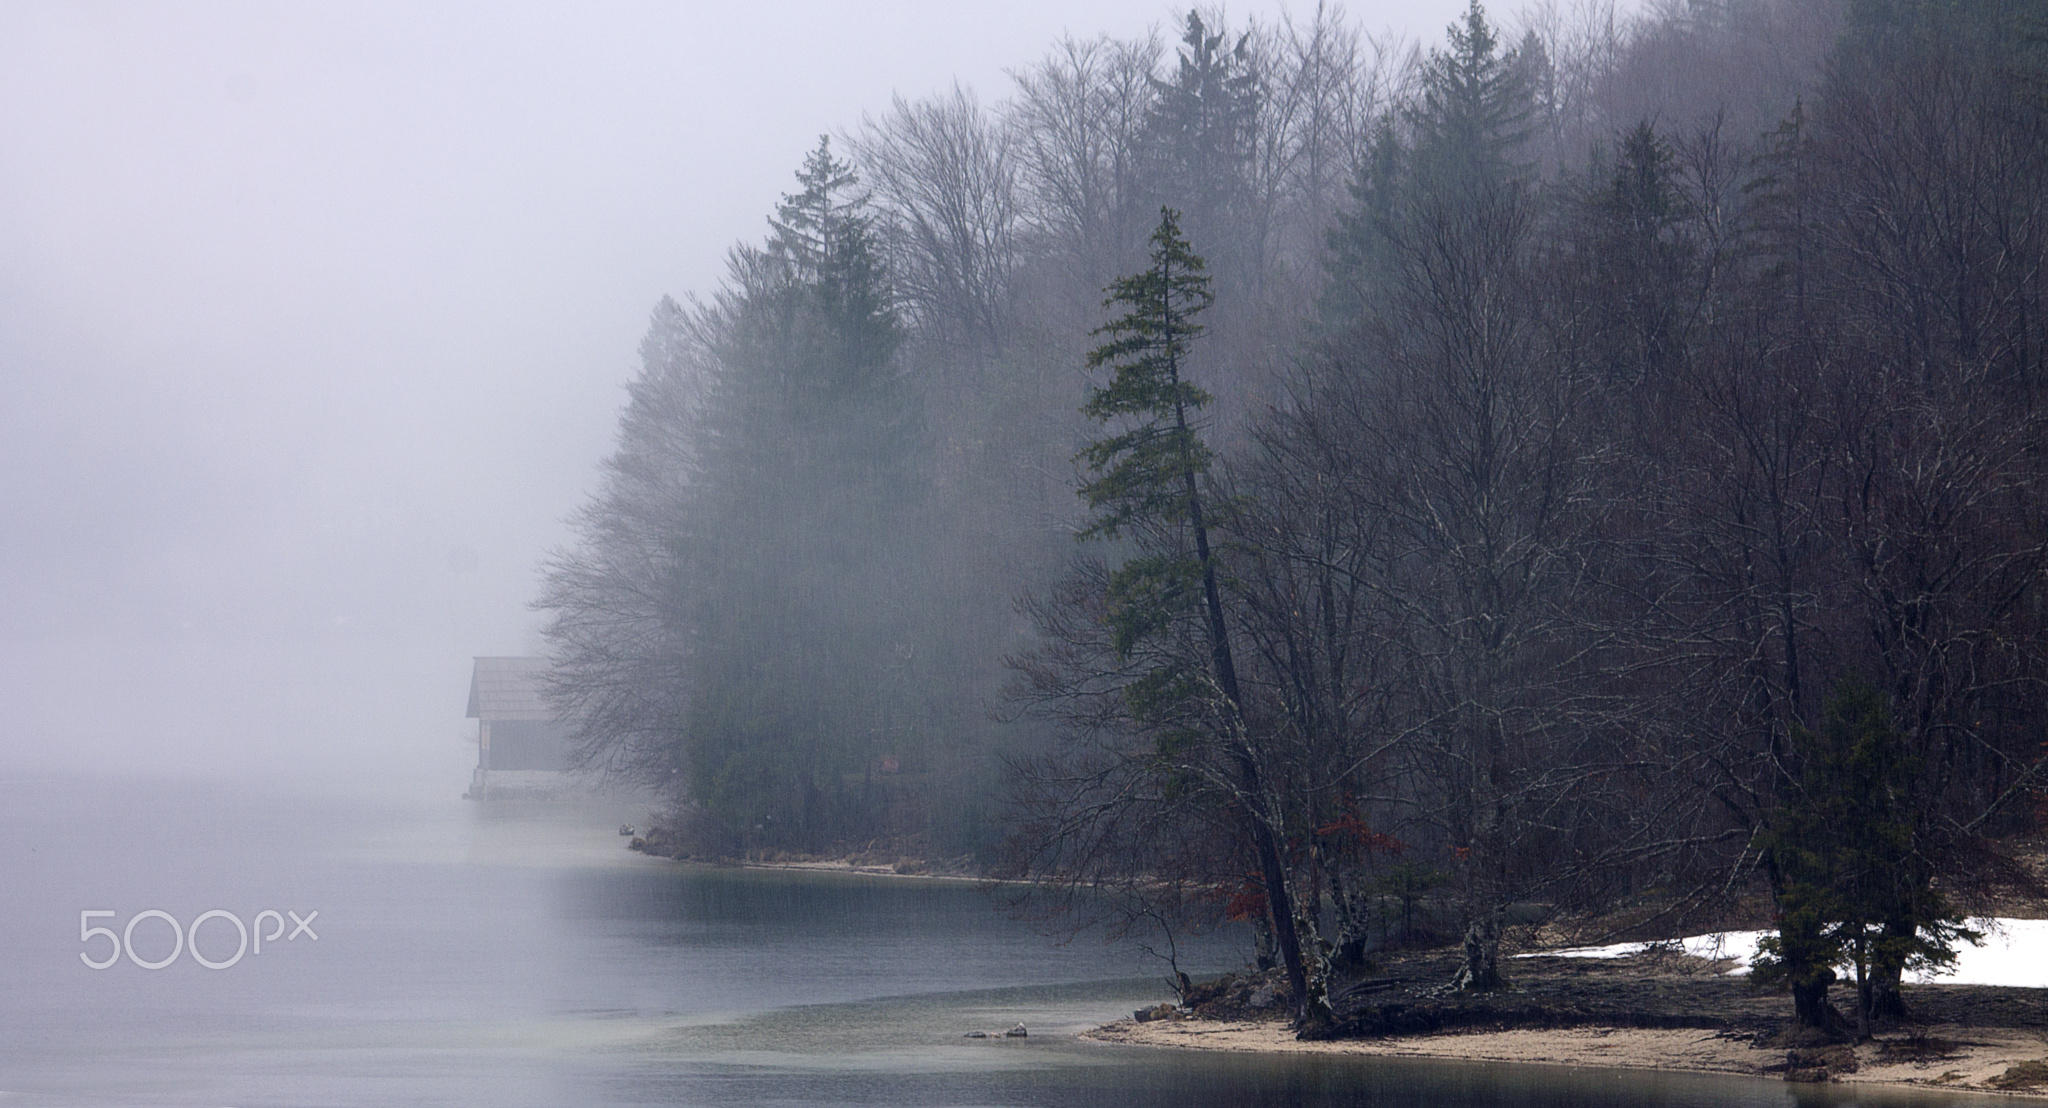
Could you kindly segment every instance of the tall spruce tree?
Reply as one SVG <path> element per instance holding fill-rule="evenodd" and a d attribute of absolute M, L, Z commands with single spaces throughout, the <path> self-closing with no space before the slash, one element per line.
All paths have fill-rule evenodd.
<path fill-rule="evenodd" d="M 1534 84 L 1518 49 L 1502 50 L 1481 6 L 1474 0 L 1462 20 L 1447 29 L 1448 49 L 1431 51 L 1420 73 L 1419 97 L 1377 124 L 1355 169 L 1349 210 L 1340 213 L 1326 240 L 1326 286 L 1321 307 L 1322 324 L 1333 333 L 1370 325 L 1384 298 L 1398 294 L 1419 239 L 1446 229 L 1467 235 L 1491 210 L 1514 201 L 1530 170 L 1524 159 L 1534 108 Z"/>
<path fill-rule="evenodd" d="M 1536 91 L 1532 73 L 1519 48 L 1503 49 L 1478 0 L 1471 0 L 1463 19 L 1447 28 L 1447 50 L 1432 50 L 1422 69 L 1420 98 L 1411 111 L 1416 171 L 1425 187 L 1444 194 L 1483 193 L 1508 180 L 1526 176 L 1529 167 L 1521 159 L 1532 130 Z"/>
<path fill-rule="evenodd" d="M 779 204 L 765 248 L 735 250 L 729 284 L 706 325 L 718 366 L 705 417 L 704 474 L 690 539 L 699 600 L 694 609 L 696 658 L 687 737 L 695 796 L 733 842 L 815 850 L 875 830 L 874 765 L 910 739 L 909 681 L 885 679 L 912 635 L 910 610 L 899 595 L 915 498 L 918 442 L 915 400 L 896 368 L 899 332 L 856 177 L 822 139 L 798 174 L 799 189 Z"/>
<path fill-rule="evenodd" d="M 1233 41 L 1224 29 L 1210 27 L 1196 10 L 1186 15 L 1176 66 L 1170 77 L 1152 81 L 1153 99 L 1145 121 L 1144 137 L 1157 196 L 1183 214 L 1191 233 L 1206 243 L 1226 245 L 1219 271 L 1232 280 L 1253 274 L 1258 264 L 1256 236 L 1261 229 L 1251 226 L 1255 198 L 1251 175 L 1263 87 L 1248 31 L 1238 34 Z"/>
<path fill-rule="evenodd" d="M 1625 388 L 1669 371 L 1682 345 L 1694 260 L 1690 245 L 1679 235 L 1680 199 L 1674 180 L 1674 155 L 1669 145 L 1646 120 L 1623 134 L 1611 165 L 1594 164 L 1595 175 L 1605 169 L 1605 179 L 1596 182 L 1584 207 L 1582 296 L 1590 357 L 1609 385 Z"/>
<path fill-rule="evenodd" d="M 1163 207 L 1145 271 L 1115 281 L 1104 306 L 1123 312 L 1094 332 L 1107 340 L 1088 355 L 1089 369 L 1110 369 L 1109 380 L 1091 389 L 1083 412 L 1113 431 L 1084 449 L 1079 457 L 1091 476 L 1078 491 L 1095 514 L 1082 536 L 1127 537 L 1136 550 L 1110 577 L 1107 602 L 1116 650 L 1127 657 L 1143 640 L 1162 637 L 1190 617 L 1199 623 L 1208 651 L 1201 668 L 1168 662 L 1145 674 L 1127 692 L 1133 714 L 1142 719 L 1188 718 L 1186 701 L 1207 702 L 1193 717 L 1204 719 L 1231 775 L 1231 804 L 1254 854 L 1276 946 L 1304 1020 L 1318 1020 L 1326 1014 L 1323 998 L 1311 989 L 1270 796 L 1246 713 L 1218 580 L 1217 555 L 1211 544 L 1212 510 L 1202 482 L 1212 460 L 1197 421 L 1210 396 L 1186 377 L 1187 357 L 1202 328 L 1195 318 L 1213 302 L 1203 260 L 1182 236 L 1176 211 Z M 1197 743 L 1204 737 L 1170 726 L 1160 740 L 1167 744 Z"/>

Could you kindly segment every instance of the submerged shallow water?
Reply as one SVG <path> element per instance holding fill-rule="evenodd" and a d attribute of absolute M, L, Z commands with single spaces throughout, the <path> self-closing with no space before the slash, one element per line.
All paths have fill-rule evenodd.
<path fill-rule="evenodd" d="M 1843 1093 L 1724 1078 L 1413 1061 L 1194 1054 L 1082 1043 L 1073 1033 L 1168 997 L 1159 960 L 1087 937 L 1056 945 L 965 884 L 683 867 L 625 852 L 613 818 L 554 809 L 518 813 L 462 802 L 374 803 L 118 778 L 8 777 L 0 785 L 0 1105 L 506 1105 L 639 1104 L 1138 1105 L 1741 1105 L 1958 1103 L 1937 1093 Z M 1212 941 L 1187 959 L 1191 971 L 1225 968 L 1242 952 Z M 1021 1023 L 1029 1039 L 968 1040 L 962 1032 Z M 239 926 L 274 937 L 258 953 L 238 944 Z M 176 928 L 216 970 L 173 947 Z"/>

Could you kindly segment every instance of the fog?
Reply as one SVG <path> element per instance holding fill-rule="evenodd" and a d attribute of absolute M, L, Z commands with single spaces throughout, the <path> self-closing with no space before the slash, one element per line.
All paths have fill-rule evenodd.
<path fill-rule="evenodd" d="M 962 83 L 990 100 L 1064 32 L 1131 36 L 1156 23 L 1171 42 L 1176 11 L 1148 1 L 1030 5 L 876 4 L 493 6 L 13 5 L 0 12 L 0 357 L 11 397 L 0 413 L 0 604 L 7 610 L 0 676 L 10 698 L 0 768 L 112 768 L 273 778 L 434 794 L 459 791 L 474 753 L 461 712 L 471 655 L 538 652 L 535 575 L 607 451 L 650 305 L 715 287 L 730 243 L 755 239 L 806 149 L 901 95 L 916 98 Z M 1435 43 L 1460 2 L 1354 7 L 1354 20 Z M 1265 3 L 1232 9 L 1234 20 L 1313 8 Z"/>
<path fill-rule="evenodd" d="M 1749 1073 L 1801 1073 L 1805 1046 L 1950 1014 L 1992 1056 L 2048 1018 L 2023 998 L 1907 994 L 1909 964 L 1949 965 L 1977 921 L 2040 902 L 2048 792 L 2048 310 L 2048 5 L 1817 0 L 1426 0 L 1039 3 L 170 4 L 34 0 L 0 12 L 0 690 L 0 1102 L 53 1105 L 158 1102 L 1319 1104 L 1769 1102 L 1778 1086 L 1518 1076 L 1500 1067 L 1318 1059 L 1109 1051 L 1074 1037 L 1117 1017 L 1265 1013 L 1336 1039 L 1496 1018 L 1466 998 L 1510 986 L 1531 1027 L 1596 1018 L 1718 1029 Z M 1532 946 L 1746 931 L 1772 925 L 1751 982 L 1790 986 L 1785 1038 L 1755 1035 L 1761 1008 L 1659 958 L 1634 985 L 1513 963 Z M 628 787 L 593 795 L 559 776 L 566 764 Z M 1658 1067 L 1711 1063 L 1643 1045 Z"/>

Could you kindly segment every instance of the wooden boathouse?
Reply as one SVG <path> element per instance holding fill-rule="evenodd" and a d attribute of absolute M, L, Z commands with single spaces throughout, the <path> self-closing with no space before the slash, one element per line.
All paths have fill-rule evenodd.
<path fill-rule="evenodd" d="M 568 770 L 568 743 L 566 730 L 545 701 L 542 688 L 550 667 L 546 658 L 527 656 L 477 656 L 474 665 L 466 718 L 477 719 L 478 758 L 468 796 L 479 800 L 492 797 L 546 795 L 565 791 L 573 781 Z"/>

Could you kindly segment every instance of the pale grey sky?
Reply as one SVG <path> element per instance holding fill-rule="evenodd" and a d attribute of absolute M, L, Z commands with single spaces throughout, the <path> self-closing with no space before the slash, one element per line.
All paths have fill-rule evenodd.
<path fill-rule="evenodd" d="M 535 574 L 606 454 L 647 314 L 657 297 L 712 289 L 730 243 L 760 238 L 767 214 L 816 136 L 960 80 L 989 103 L 1008 95 L 1004 71 L 1036 60 L 1062 33 L 1135 35 L 1183 10 L 1148 0 L 728 4 L 108 3 L 0 1 L 0 432 L 0 768 L 40 765 L 251 772 L 460 792 L 473 752 L 460 741 L 470 655 L 536 650 Z M 1436 43 L 1463 0 L 1349 5 L 1357 23 Z M 1231 17 L 1311 14 L 1313 3 L 1232 4 Z"/>

